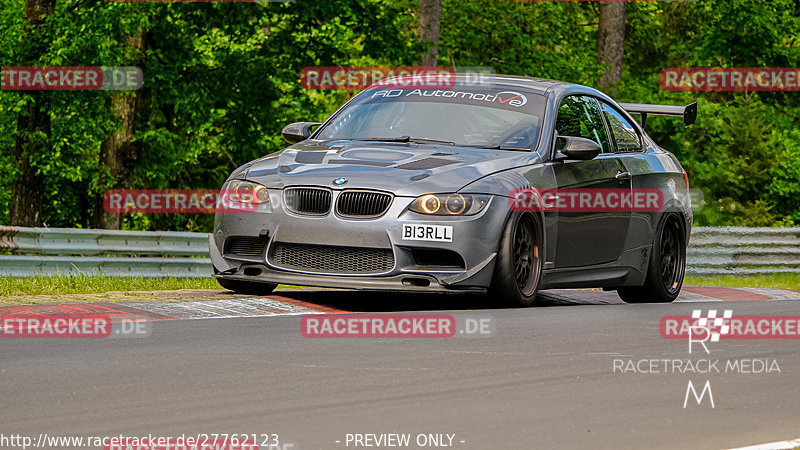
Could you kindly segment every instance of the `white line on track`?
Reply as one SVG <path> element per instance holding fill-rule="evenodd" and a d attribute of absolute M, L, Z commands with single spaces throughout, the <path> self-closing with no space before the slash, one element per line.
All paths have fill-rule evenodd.
<path fill-rule="evenodd" d="M 791 441 L 781 441 L 750 446 L 731 449 L 729 450 L 792 450 L 800 447 L 800 439 L 796 439 Z"/>

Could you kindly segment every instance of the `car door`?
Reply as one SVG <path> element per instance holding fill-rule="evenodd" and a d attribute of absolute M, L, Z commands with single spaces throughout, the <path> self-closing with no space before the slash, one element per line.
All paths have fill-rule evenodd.
<path fill-rule="evenodd" d="M 647 157 L 643 138 L 640 131 L 633 123 L 629 117 L 614 106 L 598 99 L 605 119 L 609 128 L 610 137 L 621 166 L 627 172 L 631 174 L 631 180 L 632 192 L 641 194 L 649 190 L 659 190 L 665 182 L 658 173 L 659 169 L 652 166 L 653 158 Z M 644 210 L 632 210 L 629 239 L 626 245 L 630 248 L 639 247 L 650 244 L 653 224 L 657 222 L 657 213 L 648 208 Z"/>
<path fill-rule="evenodd" d="M 552 163 L 558 190 L 562 192 L 587 192 L 594 196 L 606 195 L 607 190 L 631 190 L 631 183 L 624 166 L 616 153 L 597 99 L 585 96 L 570 96 L 561 100 L 556 119 L 556 133 L 560 136 L 575 136 L 590 139 L 598 143 L 602 149 L 601 154 L 594 159 L 586 161 L 566 160 Z M 616 261 L 623 251 L 631 216 L 631 209 L 594 207 L 587 210 L 575 211 L 564 209 L 557 209 L 557 235 L 555 268 L 562 268 L 594 265 Z"/>

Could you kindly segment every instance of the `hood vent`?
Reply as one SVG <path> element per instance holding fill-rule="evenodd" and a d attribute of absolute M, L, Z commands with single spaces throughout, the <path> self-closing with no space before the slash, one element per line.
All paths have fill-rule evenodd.
<path fill-rule="evenodd" d="M 394 164 L 390 162 L 367 160 L 345 159 L 329 159 L 327 164 L 352 165 L 358 165 L 380 167 L 388 167 Z"/>
<path fill-rule="evenodd" d="M 324 159 L 327 154 L 327 151 L 301 151 L 296 154 L 295 161 L 298 163 L 313 164 L 317 164 L 322 163 Z"/>
<path fill-rule="evenodd" d="M 406 163 L 395 167 L 399 169 L 414 170 L 427 170 L 457 163 L 461 161 L 450 159 L 430 157 Z"/>

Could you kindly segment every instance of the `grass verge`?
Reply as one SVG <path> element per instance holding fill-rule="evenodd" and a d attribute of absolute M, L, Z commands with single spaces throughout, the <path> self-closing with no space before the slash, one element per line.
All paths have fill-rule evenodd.
<path fill-rule="evenodd" d="M 731 287 L 744 287 L 767 288 L 792 289 L 800 289 L 800 274 L 788 273 L 776 273 L 778 274 L 760 275 L 722 275 L 705 277 L 687 276 L 683 284 L 687 285 L 724 286 Z"/>
<path fill-rule="evenodd" d="M 0 277 L 0 298 L 33 295 L 95 294 L 99 294 L 114 291 L 150 291 L 188 289 L 222 289 L 215 279 L 209 278 L 192 279 L 188 278 L 143 278 L 139 277 L 121 278 L 81 276 L 59 276 L 43 277 Z"/>
<path fill-rule="evenodd" d="M 186 278 L 121 278 L 78 276 L 55 276 L 53 277 L 32 277 L 26 278 L 0 277 L 0 305 L 9 304 L 28 303 L 24 297 L 33 296 L 61 296 L 73 294 L 105 294 L 111 292 L 150 291 L 169 291 L 185 289 L 196 290 L 223 290 L 213 278 L 192 279 Z M 790 289 L 800 289 L 800 274 L 787 274 L 739 276 L 725 275 L 707 277 L 687 276 L 684 285 L 694 285 L 740 287 L 756 287 Z M 41 302 L 51 303 L 55 299 L 47 301 L 42 297 Z"/>

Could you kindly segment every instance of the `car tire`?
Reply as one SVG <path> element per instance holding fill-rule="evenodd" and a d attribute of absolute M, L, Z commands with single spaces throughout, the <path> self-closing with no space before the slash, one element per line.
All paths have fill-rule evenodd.
<path fill-rule="evenodd" d="M 514 214 L 508 221 L 501 237 L 492 281 L 489 292 L 492 299 L 499 299 L 506 305 L 522 307 L 532 305 L 535 301 L 541 278 L 543 266 L 543 233 L 539 220 L 531 214 Z"/>
<path fill-rule="evenodd" d="M 217 278 L 218 283 L 224 288 L 240 294 L 255 295 L 263 295 L 271 293 L 277 286 L 277 284 L 265 283 L 257 283 L 237 280 L 233 280 Z"/>
<path fill-rule="evenodd" d="M 650 256 L 645 283 L 639 287 L 620 287 L 617 291 L 620 298 L 627 303 L 669 303 L 675 300 L 679 294 L 682 286 L 685 273 L 687 243 L 682 221 L 676 213 L 665 215 L 657 228 Z"/>

